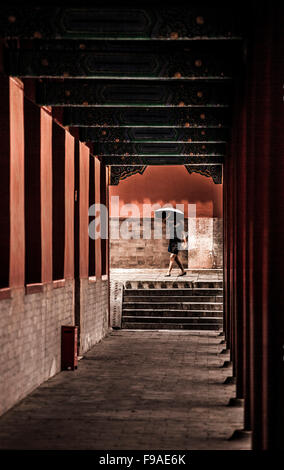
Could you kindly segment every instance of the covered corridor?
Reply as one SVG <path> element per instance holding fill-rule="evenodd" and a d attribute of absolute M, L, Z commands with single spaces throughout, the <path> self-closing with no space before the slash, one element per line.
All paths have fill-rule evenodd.
<path fill-rule="evenodd" d="M 171 9 L 142 2 L 115 2 L 98 0 L 95 6 L 80 2 L 67 6 L 30 6 L 10 1 L 0 11 L 0 334 L 0 424 L 1 448 L 104 448 L 149 447 L 176 448 L 284 450 L 284 314 L 283 277 L 284 255 L 284 5 L 274 1 L 190 1 L 186 6 L 177 0 Z M 217 258 L 224 294 L 218 319 L 223 336 L 214 331 L 112 331 L 110 284 L 110 245 L 108 236 L 90 236 L 90 225 L 100 223 L 107 235 L 110 223 L 94 210 L 94 203 L 108 211 L 110 187 L 144 173 L 147 166 L 155 169 L 155 176 L 161 167 L 182 165 L 189 176 L 197 175 L 223 188 L 223 225 L 218 225 L 218 237 L 224 242 Z M 61 326 L 77 327 L 76 348 L 80 359 L 77 371 L 62 371 Z M 147 245 L 151 252 L 154 245 L 146 240 L 143 247 L 134 245 L 132 254 Z M 234 430 L 238 431 L 238 440 L 227 441 Z M 81 432 L 74 437 L 71 430 L 75 428 Z M 232 377 L 227 385 L 223 383 L 227 375 Z M 228 367 L 220 368 L 225 359 Z"/>

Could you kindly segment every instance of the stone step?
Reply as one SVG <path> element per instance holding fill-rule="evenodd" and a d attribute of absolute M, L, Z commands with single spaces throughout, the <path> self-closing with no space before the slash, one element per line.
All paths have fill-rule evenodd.
<path fill-rule="evenodd" d="M 220 317 L 204 316 L 200 318 L 193 316 L 167 316 L 166 319 L 166 323 L 202 323 L 206 322 L 211 324 L 212 323 L 221 324 L 222 320 Z M 140 321 L 147 323 L 150 322 L 160 323 L 164 323 L 165 317 L 155 316 L 128 316 L 124 316 L 123 321 L 129 323 L 133 322 L 137 323 Z"/>
<path fill-rule="evenodd" d="M 222 326 L 221 324 L 201 323 L 202 322 L 194 323 L 174 323 L 176 324 L 168 323 L 140 323 L 124 322 L 123 327 L 125 329 L 129 329 L 146 330 L 150 329 L 157 330 L 180 330 L 178 329 L 187 330 L 220 330 Z"/>
<path fill-rule="evenodd" d="M 212 288 L 223 288 L 223 280 L 207 280 L 193 281 L 187 280 L 184 278 L 179 279 L 181 280 L 175 281 L 177 280 L 172 280 L 138 281 L 125 281 L 125 290 L 132 289 L 184 289 L 188 288 L 195 289 L 201 288 L 205 289 Z"/>
<path fill-rule="evenodd" d="M 208 303 L 213 302 L 218 302 L 223 303 L 223 296 L 211 296 L 177 295 L 155 295 L 151 296 L 147 295 L 130 295 L 128 294 L 125 298 L 125 302 L 147 302 L 151 303 L 174 302 L 204 302 Z"/>
<path fill-rule="evenodd" d="M 142 296 L 140 295 L 147 296 L 174 296 L 178 295 L 187 296 L 210 296 L 214 295 L 223 296 L 223 289 L 219 288 L 193 288 L 195 289 L 189 288 L 183 288 L 161 289 L 154 289 L 156 288 L 146 289 L 141 288 L 139 289 L 124 289 L 124 298 L 127 298 L 129 296 Z"/>
<path fill-rule="evenodd" d="M 133 310 L 127 309 L 123 309 L 122 316 L 122 322 L 127 318 L 131 318 L 131 317 L 135 318 L 139 317 L 144 318 L 148 317 L 150 318 L 154 317 L 159 318 L 163 321 L 163 319 L 170 317 L 188 318 L 190 317 L 199 318 L 203 319 L 205 317 L 209 317 L 221 319 L 223 318 L 223 311 L 209 310 L 171 310 L 167 308 L 163 309 L 139 309 Z"/>
<path fill-rule="evenodd" d="M 134 284 L 127 281 L 123 294 L 122 323 L 122 328 L 133 329 L 187 329 L 218 330 L 222 327 L 223 321 L 223 281 L 218 281 L 178 282 L 172 281 L 140 281 Z"/>
<path fill-rule="evenodd" d="M 209 302 L 211 303 L 205 302 L 162 302 L 160 303 L 156 302 L 150 303 L 152 302 L 133 302 L 125 301 L 123 304 L 123 310 L 137 310 L 135 309 L 142 310 L 147 309 L 154 310 L 164 309 L 175 310 L 205 310 L 222 311 L 223 307 L 223 302 Z"/>

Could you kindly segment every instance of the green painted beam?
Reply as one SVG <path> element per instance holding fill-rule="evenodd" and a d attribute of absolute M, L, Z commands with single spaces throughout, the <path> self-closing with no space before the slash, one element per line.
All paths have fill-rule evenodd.
<path fill-rule="evenodd" d="M 5 72 L 10 75 L 19 77 L 42 78 L 112 78 L 145 79 L 214 80 L 218 79 L 224 82 L 233 77 L 240 67 L 241 53 L 240 44 L 223 41 L 210 42 L 195 41 L 189 45 L 184 41 L 163 42 L 151 41 L 130 42 L 116 41 L 83 41 L 40 41 L 8 41 L 5 50 Z"/>
<path fill-rule="evenodd" d="M 86 142 L 174 142 L 213 142 L 226 142 L 229 137 L 229 128 L 210 128 L 202 127 L 198 128 L 182 127 L 109 127 L 79 127 L 79 136 L 81 141 Z"/>
<path fill-rule="evenodd" d="M 206 108 L 202 107 L 196 108 L 172 107 L 168 108 L 162 107 L 156 108 L 133 107 L 129 108 L 107 107 L 90 107 L 86 108 L 78 107 L 65 107 L 63 114 L 63 125 L 68 126 L 84 126 L 89 127 L 102 126 L 106 127 L 111 126 L 125 127 L 134 126 L 183 127 L 218 127 L 227 126 L 230 122 L 231 114 L 227 108 Z"/>
<path fill-rule="evenodd" d="M 219 81 L 207 82 L 183 82 L 179 80 L 157 82 L 157 80 L 112 80 L 108 79 L 102 80 L 99 79 L 95 80 L 90 79 L 86 80 L 62 79 L 44 79 L 42 80 L 37 80 L 36 99 L 39 105 L 55 106 L 68 106 L 72 105 L 79 106 L 144 106 L 186 106 L 190 107 L 199 106 L 228 106 L 231 102 L 231 85 L 228 83 L 223 83 Z"/>
<path fill-rule="evenodd" d="M 226 144 L 220 143 L 166 143 L 93 143 L 93 152 L 101 156 L 106 155 L 158 155 L 156 156 L 162 155 L 179 156 L 183 155 L 187 156 L 196 155 L 225 155 L 226 151 Z"/>
<path fill-rule="evenodd" d="M 63 124 L 66 126 L 81 126 L 92 127 L 101 126 L 106 127 L 110 126 L 127 127 L 131 126 L 144 127 L 148 126 L 157 127 L 207 127 L 220 127 L 228 125 L 230 118 L 230 113 L 228 109 L 220 108 L 205 108 L 203 107 L 190 109 L 181 107 L 175 108 L 139 108 L 120 108 L 90 107 L 87 108 L 75 107 L 64 108 L 63 117 Z"/>
<path fill-rule="evenodd" d="M 19 38 L 39 38 L 78 39 L 83 38 L 93 39 L 134 40 L 148 39 L 163 40 L 176 40 L 183 38 L 190 40 L 201 39 L 205 40 L 219 38 L 223 38 L 229 40 L 233 38 L 240 38 L 242 34 L 242 18 L 240 10 L 234 3 L 228 3 L 225 7 L 219 8 L 215 4 L 210 7 L 202 6 L 201 2 L 197 4 L 179 7 L 175 4 L 170 8 L 151 8 L 138 6 L 136 2 L 132 2 L 131 7 L 125 7 L 120 3 L 111 8 L 104 2 L 97 2 L 93 5 L 88 7 L 79 4 L 75 7 L 69 6 L 64 7 L 42 6 L 36 5 L 32 7 L 26 6 L 16 6 L 12 3 L 1 7 L 0 20 L 0 31 L 2 37 Z"/>
<path fill-rule="evenodd" d="M 214 155 L 216 156 L 207 155 L 199 156 L 201 155 L 185 156 L 174 156 L 166 155 L 162 156 L 152 155 L 142 156 L 138 155 L 134 156 L 116 156 L 111 155 L 107 156 L 102 156 L 101 161 L 106 165 L 125 166 L 148 165 L 176 165 L 193 164 L 197 165 L 204 164 L 208 165 L 211 164 L 219 164 L 224 163 L 224 155 Z"/>

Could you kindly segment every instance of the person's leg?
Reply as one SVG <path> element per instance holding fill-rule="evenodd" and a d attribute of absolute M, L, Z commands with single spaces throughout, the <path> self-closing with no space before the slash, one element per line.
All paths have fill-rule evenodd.
<path fill-rule="evenodd" d="M 185 272 L 184 268 L 180 259 L 178 255 L 176 255 L 175 260 L 176 262 L 180 268 L 182 272 L 183 275 Z"/>
<path fill-rule="evenodd" d="M 175 254 L 171 254 L 170 257 L 169 267 L 168 270 L 167 275 L 170 276 L 173 266 L 176 256 Z"/>

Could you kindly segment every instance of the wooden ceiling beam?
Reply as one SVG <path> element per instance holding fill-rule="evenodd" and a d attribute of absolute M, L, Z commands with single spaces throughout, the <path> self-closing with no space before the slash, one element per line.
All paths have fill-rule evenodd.
<path fill-rule="evenodd" d="M 7 41 L 5 49 L 5 63 L 6 73 L 13 76 L 31 78 L 110 78 L 122 80 L 120 78 L 151 80 L 155 79 L 180 80 L 220 80 L 224 82 L 232 78 L 239 68 L 239 60 L 241 52 L 240 43 L 224 41 L 210 41 L 205 44 L 200 41 L 193 42 L 189 45 L 184 41 L 163 42 L 151 41 L 130 42 L 100 41 L 83 42 L 77 41 Z"/>
<path fill-rule="evenodd" d="M 163 143 L 93 143 L 93 151 L 100 156 L 109 155 L 141 155 L 139 156 L 148 155 L 180 155 L 188 156 L 195 155 L 225 155 L 226 151 L 226 144 L 222 143 L 168 143 Z"/>
<path fill-rule="evenodd" d="M 177 40 L 181 38 L 189 40 L 203 40 L 224 38 L 228 40 L 242 37 L 241 13 L 235 4 L 229 3 L 221 8 L 209 7 L 199 4 L 180 7 L 166 8 L 141 8 L 136 4 L 126 8 L 121 5 L 111 8 L 104 4 L 89 7 L 79 4 L 74 7 L 35 6 L 3 5 L 0 14 L 1 33 L 2 37 L 15 38 L 27 38 L 36 39 L 40 38 L 73 39 L 86 38 L 90 39 L 135 40 L 147 39 L 164 40 Z"/>
<path fill-rule="evenodd" d="M 228 109 L 219 107 L 211 108 L 200 107 L 196 108 L 172 107 L 168 108 L 162 107 L 157 108 L 137 107 L 126 108 L 124 107 L 90 107 L 86 108 L 78 107 L 65 107 L 63 113 L 63 125 L 68 126 L 81 126 L 94 127 L 98 126 L 111 127 L 116 126 L 120 127 L 139 126 L 146 127 L 150 126 L 183 127 L 218 127 L 227 126 L 230 121 L 230 113 Z"/>
<path fill-rule="evenodd" d="M 100 158 L 102 162 L 106 165 L 122 166 L 159 165 L 176 165 L 193 164 L 197 165 L 204 164 L 208 165 L 211 164 L 220 164 L 224 163 L 224 155 L 195 155 L 191 156 L 181 155 L 172 156 L 168 155 L 150 155 L 144 156 L 138 155 L 130 156 L 120 155 L 122 156 L 114 155 L 109 155 L 107 156 L 101 156 Z M 93 155 L 97 156 L 96 154 Z"/>
<path fill-rule="evenodd" d="M 188 107 L 201 106 L 227 106 L 231 104 L 231 84 L 218 81 L 208 82 L 201 81 L 183 82 L 179 80 L 168 81 L 142 80 L 113 80 L 107 79 L 103 80 L 99 79 L 78 80 L 68 79 L 39 79 L 36 83 L 36 99 L 38 105 L 61 106 L 139 106 L 184 106 Z"/>
<path fill-rule="evenodd" d="M 226 142 L 229 137 L 229 129 L 222 127 L 213 128 L 201 127 L 196 128 L 192 127 L 120 127 L 79 127 L 79 132 L 80 140 L 84 142 L 153 142 L 206 142 Z"/>

